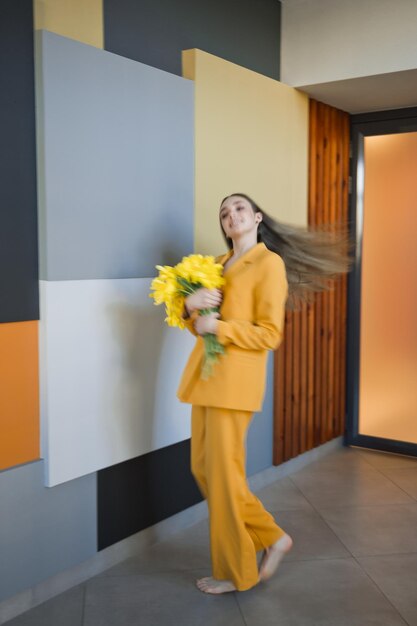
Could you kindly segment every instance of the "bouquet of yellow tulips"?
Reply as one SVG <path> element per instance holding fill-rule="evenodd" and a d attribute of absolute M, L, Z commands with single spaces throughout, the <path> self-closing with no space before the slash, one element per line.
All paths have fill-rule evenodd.
<path fill-rule="evenodd" d="M 149 296 L 153 298 L 156 305 L 164 303 L 167 316 L 165 320 L 169 326 L 176 326 L 182 329 L 186 328 L 182 316 L 184 308 L 184 302 L 186 297 L 201 288 L 215 289 L 224 285 L 225 280 L 222 274 L 223 268 L 222 264 L 216 263 L 213 256 L 204 256 L 197 253 L 183 258 L 175 267 L 157 265 L 155 269 L 159 270 L 159 275 L 153 279 Z M 224 347 L 219 342 L 215 334 L 207 333 L 203 335 L 205 351 L 201 377 L 206 380 L 211 374 L 213 364 L 217 362 L 219 355 L 224 353 Z M 200 310 L 199 315 L 205 315 L 219 311 L 219 306 Z"/>

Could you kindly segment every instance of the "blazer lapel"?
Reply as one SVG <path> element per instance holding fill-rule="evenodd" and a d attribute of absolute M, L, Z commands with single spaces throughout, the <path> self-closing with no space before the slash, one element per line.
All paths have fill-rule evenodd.
<path fill-rule="evenodd" d="M 224 272 L 224 277 L 229 276 L 233 274 L 242 267 L 253 263 L 257 260 L 255 259 L 267 248 L 263 242 L 259 242 L 240 257 Z M 229 250 L 221 259 L 220 261 L 223 266 L 229 258 L 233 257 L 233 250 Z"/>

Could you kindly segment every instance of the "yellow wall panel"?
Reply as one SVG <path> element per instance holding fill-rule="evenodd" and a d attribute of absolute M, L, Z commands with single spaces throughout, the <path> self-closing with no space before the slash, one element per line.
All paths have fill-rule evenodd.
<path fill-rule="evenodd" d="M 45 29 L 66 37 L 103 49 L 103 4 L 102 0 L 34 0 L 34 15 L 35 29 Z"/>
<path fill-rule="evenodd" d="M 28 322 L 6 323 L 0 324 L 0 470 L 40 458 L 39 430 L 39 386 L 38 363 L 38 320 Z"/>
<path fill-rule="evenodd" d="M 218 221 L 218 210 L 221 199 L 230 193 L 239 192 L 247 193 L 268 213 L 280 220 L 294 224 L 307 225 L 308 149 L 308 97 L 295 89 L 272 79 L 199 50 L 183 50 L 183 76 L 195 81 L 195 251 L 204 254 L 219 254 L 225 249 Z"/>

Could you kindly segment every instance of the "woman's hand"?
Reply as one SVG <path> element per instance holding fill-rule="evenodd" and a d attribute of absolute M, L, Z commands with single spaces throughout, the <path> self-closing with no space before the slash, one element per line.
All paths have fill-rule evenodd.
<path fill-rule="evenodd" d="M 215 289 L 201 288 L 196 291 L 185 298 L 185 305 L 188 312 L 190 314 L 195 310 L 203 309 L 220 306 L 222 299 L 222 291 L 219 289 Z"/>
<path fill-rule="evenodd" d="M 199 315 L 194 321 L 194 328 L 199 335 L 203 335 L 207 333 L 211 333 L 215 334 L 217 327 L 217 320 L 220 316 L 220 313 L 214 312 L 207 315 Z"/>

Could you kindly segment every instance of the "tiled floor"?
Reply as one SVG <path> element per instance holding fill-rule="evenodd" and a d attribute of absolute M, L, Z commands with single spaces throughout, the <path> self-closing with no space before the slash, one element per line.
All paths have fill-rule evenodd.
<path fill-rule="evenodd" d="M 294 538 L 294 547 L 272 579 L 247 591 L 214 596 L 202 593 L 194 585 L 195 578 L 209 573 L 208 524 L 204 521 L 176 535 L 171 540 L 157 544 L 139 557 L 132 558 L 8 622 L 9 626 L 255 626 L 392 626 L 407 624 L 417 626 L 417 459 L 353 448 L 343 448 L 256 493 L 277 521 Z"/>

